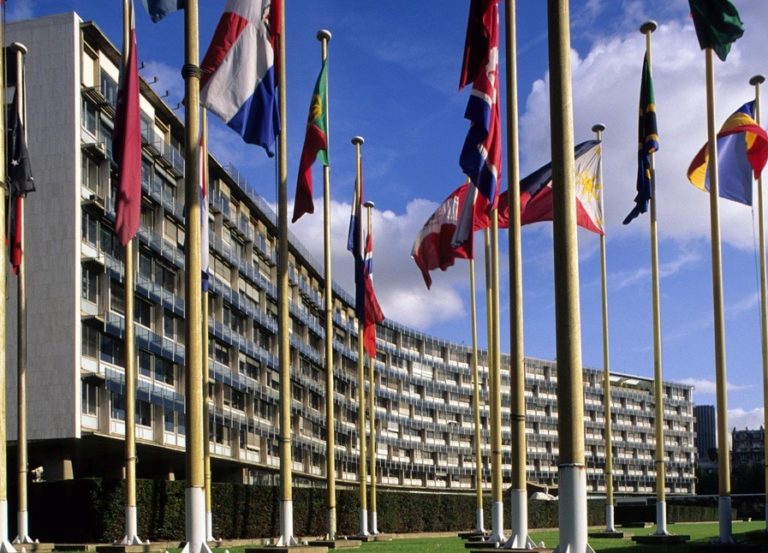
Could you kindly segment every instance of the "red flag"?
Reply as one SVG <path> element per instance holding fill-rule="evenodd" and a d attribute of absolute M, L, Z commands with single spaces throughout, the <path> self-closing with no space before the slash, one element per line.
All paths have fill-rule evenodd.
<path fill-rule="evenodd" d="M 129 50 L 127 65 L 121 66 L 116 118 L 113 133 L 113 154 L 118 166 L 118 181 L 117 196 L 115 205 L 116 215 L 115 231 L 122 245 L 126 245 L 131 240 L 138 230 L 140 222 L 141 202 L 141 138 L 139 100 L 139 84 L 135 24 L 133 13 L 133 1 L 129 6 L 130 27 L 129 44 L 122 45 Z"/>
<path fill-rule="evenodd" d="M 420 231 L 413 244 L 411 255 L 421 271 L 426 285 L 430 289 L 432 281 L 429 271 L 438 268 L 444 271 L 455 263 L 455 259 L 473 259 L 473 240 L 469 239 L 454 248 L 451 244 L 470 188 L 469 183 L 465 183 L 452 192 L 442 203 L 430 217 Z M 480 201 L 475 203 L 472 219 L 472 227 L 473 231 L 481 230 L 488 227 L 489 222 L 487 210 L 487 202 Z"/>
<path fill-rule="evenodd" d="M 375 358 L 376 352 L 376 325 L 380 323 L 384 320 L 384 316 L 377 300 L 373 285 L 373 265 L 372 258 L 373 242 L 372 233 L 369 232 L 366 241 L 364 269 L 364 321 L 363 325 L 364 329 L 364 348 L 371 359 Z"/>

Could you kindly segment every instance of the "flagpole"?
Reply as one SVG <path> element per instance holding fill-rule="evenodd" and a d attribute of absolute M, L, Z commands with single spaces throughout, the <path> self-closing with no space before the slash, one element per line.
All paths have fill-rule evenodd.
<path fill-rule="evenodd" d="M 652 305 L 653 327 L 654 364 L 655 435 L 656 503 L 656 530 L 653 535 L 662 536 L 669 535 L 666 524 L 666 503 L 665 499 L 666 477 L 664 454 L 665 449 L 664 426 L 664 409 L 662 363 L 662 351 L 660 309 L 660 298 L 657 221 L 654 160 L 655 155 L 652 151 L 649 155 L 651 176 L 650 182 L 651 188 L 649 217 L 652 266 Z M 656 30 L 657 24 L 653 21 L 647 21 L 641 25 L 640 32 L 644 34 L 646 41 L 646 53 L 648 61 L 649 71 L 652 66 L 651 34 Z"/>
<path fill-rule="evenodd" d="M 557 358 L 558 372 L 557 398 L 558 403 L 559 463 L 559 494 L 560 552 L 580 553 L 592 550 L 587 542 L 586 470 L 584 452 L 584 412 L 578 277 L 578 249 L 576 227 L 576 212 L 575 181 L 570 54 L 569 4 L 567 0 L 548 0 L 548 29 L 550 80 L 550 107 L 552 151 L 553 227 Z"/>
<path fill-rule="evenodd" d="M 15 553 L 15 549 L 9 541 L 7 470 L 7 394 L 6 390 L 7 376 L 7 325 L 6 321 L 7 307 L 6 297 L 7 291 L 7 268 L 8 256 L 6 247 L 0 247 L 0 553 Z M 6 203 L 8 196 L 7 173 L 7 164 L 8 152 L 6 140 L 6 133 L 7 127 L 4 113 L 0 117 L 0 189 L 2 193 L 0 200 L 0 221 L 6 221 Z M 5 106 L 5 56 L 0 54 L 0 105 Z M 5 45 L 5 7 L 3 4 L 0 22 L 0 45 Z"/>
<path fill-rule="evenodd" d="M 471 361 L 473 392 L 474 445 L 475 453 L 475 480 L 476 502 L 476 519 L 475 534 L 484 535 L 485 531 L 484 526 L 482 477 L 482 460 L 480 403 L 478 357 L 477 318 L 476 299 L 475 270 L 474 257 L 469 257 L 470 287 L 471 321 L 472 348 Z M 473 235 L 469 240 L 474 240 Z"/>
<path fill-rule="evenodd" d="M 509 215 L 508 234 L 508 253 L 510 292 L 509 300 L 510 318 L 511 426 L 512 478 L 510 494 L 511 510 L 511 535 L 504 548 L 530 548 L 535 546 L 528 533 L 525 415 L 526 411 L 523 308 L 522 261 L 522 247 L 520 226 L 519 150 L 516 39 L 516 0 L 506 0 L 505 25 L 506 47 L 505 65 L 507 80 L 506 93 L 508 196 Z"/>
<path fill-rule="evenodd" d="M 200 76 L 199 59 L 198 0 L 187 0 L 185 8 L 185 64 L 182 71 L 185 82 L 185 202 L 186 224 L 185 269 L 185 312 L 186 330 L 185 351 L 186 373 L 185 389 L 186 405 L 186 483 L 185 496 L 186 544 L 182 552 L 189 553 L 211 552 L 206 542 L 204 455 L 203 414 L 202 312 L 200 195 L 199 190 L 200 163 L 199 148 L 200 120 L 199 114 L 200 104 L 199 84 Z"/>
<path fill-rule="evenodd" d="M 201 357 L 202 371 L 203 454 L 204 462 L 205 506 L 206 527 L 205 542 L 214 541 L 212 519 L 212 479 L 210 449 L 210 419 L 208 396 L 209 362 L 208 352 L 209 348 L 208 322 L 209 316 L 209 295 L 207 289 L 203 290 L 201 285 L 202 321 L 202 353 Z M 200 119 L 201 129 L 201 163 L 199 169 L 202 175 L 202 181 L 207 183 L 208 175 L 208 110 L 202 106 Z M 202 235 L 205 229 L 201 223 L 201 248 L 205 247 L 207 237 Z M 207 216 L 207 210 L 201 205 L 201 216 Z M 208 202 L 208 197 L 201 194 L 201 201 Z M 201 277 L 203 268 L 201 258 Z"/>
<path fill-rule="evenodd" d="M 136 407 L 136 389 L 137 383 L 134 314 L 134 289 L 135 285 L 134 242 L 132 237 L 124 246 L 124 313 L 125 385 L 125 473 L 126 489 L 125 512 L 125 535 L 119 543 L 123 545 L 134 545 L 143 543 L 138 536 L 136 504 L 136 446 L 135 429 Z M 123 0 L 123 41 L 122 66 L 128 68 L 131 21 L 133 17 L 130 0 Z"/>
<path fill-rule="evenodd" d="M 491 212 L 491 230 L 490 234 L 491 246 L 491 314 L 493 349 L 493 355 L 491 363 L 491 380 L 493 384 L 493 389 L 491 405 L 491 431 L 492 489 L 492 523 L 491 534 L 487 541 L 501 544 L 505 542 L 503 519 L 503 488 L 502 455 L 501 400 L 501 362 L 500 339 L 499 290 L 499 258 L 498 235 L 498 210 L 495 206 Z"/>
<path fill-rule="evenodd" d="M 17 471 L 18 475 L 17 488 L 18 505 L 17 510 L 17 536 L 13 543 L 24 544 L 34 543 L 28 534 L 27 480 L 28 473 L 27 434 L 26 420 L 27 416 L 26 381 L 27 357 L 27 324 L 26 295 L 26 261 L 24 253 L 25 242 L 24 237 L 24 200 L 22 196 L 18 202 L 17 216 L 19 220 L 17 227 L 19 232 L 19 242 L 22 254 L 20 258 L 17 277 L 17 384 Z M 24 66 L 27 49 L 22 43 L 14 42 L 9 49 L 16 54 L 16 92 L 18 100 L 19 118 L 23 126 L 26 121 L 26 104 L 24 74 Z"/>
<path fill-rule="evenodd" d="M 366 435 L 366 418 L 364 352 L 363 322 L 358 316 L 358 360 L 357 365 L 358 371 L 358 433 L 359 447 L 360 517 L 359 536 L 364 537 L 369 535 L 368 529 L 367 496 Z M 361 155 L 361 147 L 364 143 L 363 137 L 357 136 L 352 138 L 352 143 L 355 147 L 356 163 L 356 179 L 355 183 L 356 193 L 355 197 L 360 199 L 362 190 L 361 185 L 362 174 Z"/>
<path fill-rule="evenodd" d="M 369 424 L 369 453 L 370 475 L 371 483 L 370 488 L 370 531 L 371 535 L 375 535 L 379 534 L 377 526 L 377 484 L 376 459 L 377 451 L 375 421 L 375 381 L 374 376 L 375 358 L 368 355 L 369 379 L 369 394 L 368 399 L 370 423 Z M 367 232 L 369 236 L 372 231 L 372 210 L 375 205 L 373 201 L 367 201 L 363 204 L 367 212 Z"/>
<path fill-rule="evenodd" d="M 603 399 L 605 418 L 605 470 L 606 502 L 606 525 L 604 533 L 612 534 L 617 533 L 614 524 L 613 468 L 612 443 L 611 394 L 609 342 L 608 307 L 607 288 L 607 269 L 606 240 L 604 231 L 600 236 L 600 250 L 602 306 L 602 322 L 603 370 Z M 602 168 L 602 162 L 599 167 L 598 179 L 600 184 L 600 203 L 601 213 L 605 214 L 604 203 L 604 194 Z M 602 142 L 602 135 L 606 127 L 602 124 L 595 124 L 592 129 L 596 136 L 596 140 Z"/>
<path fill-rule="evenodd" d="M 494 349 L 495 345 L 494 342 L 495 334 L 493 328 L 492 305 L 493 301 L 492 280 L 491 230 L 487 226 L 484 230 L 485 289 L 487 350 L 486 360 L 488 371 L 488 401 L 489 411 L 487 423 L 489 434 L 489 447 L 488 462 L 490 466 L 491 491 L 493 497 L 493 482 L 494 478 L 493 467 L 493 438 L 492 434 L 493 430 L 493 400 L 495 393 L 493 373 Z M 491 528 L 487 540 L 493 535 L 493 520 L 491 520 Z M 493 517 L 493 506 L 492 511 L 491 517 Z"/>
<path fill-rule="evenodd" d="M 708 148 L 708 164 L 710 208 L 714 323 L 714 338 L 716 381 L 717 425 L 718 457 L 719 506 L 719 543 L 733 543 L 732 528 L 729 449 L 728 438 L 725 336 L 722 273 L 722 256 L 720 239 L 719 200 L 719 183 L 715 118 L 714 75 L 713 52 L 712 48 L 705 48 L 706 72 Z"/>
<path fill-rule="evenodd" d="M 335 443 L 335 423 L 334 400 L 335 390 L 334 379 L 333 342 L 333 302 L 331 256 L 331 245 L 330 178 L 330 165 L 323 165 L 323 174 L 324 255 L 325 283 L 324 291 L 325 321 L 326 405 L 326 466 L 327 488 L 328 518 L 328 540 L 336 540 L 337 525 L 336 508 L 336 492 Z M 324 29 L 317 32 L 317 38 L 321 43 L 321 60 L 325 64 L 328 54 L 328 44 L 332 37 L 331 32 Z M 327 146 L 329 150 L 329 136 L 330 132 L 328 116 L 328 87 L 326 79 L 326 92 L 324 109 L 327 123 L 326 134 Z"/>
<path fill-rule="evenodd" d="M 758 229 L 759 237 L 760 289 L 761 323 L 761 338 L 764 404 L 768 402 L 768 300 L 766 296 L 766 254 L 764 208 L 762 173 L 757 176 Z M 754 115 L 756 123 L 760 126 L 760 86 L 765 80 L 765 76 L 759 74 L 752 77 L 748 83 L 755 88 Z M 764 409 L 764 423 L 763 428 L 768 428 L 768 409 Z M 767 501 L 765 518 L 766 524 L 766 530 L 768 530 L 768 503 Z M 765 446 L 764 459 L 768 459 L 768 441 Z M 765 476 L 768 476 L 768 463 L 764 463 Z M 768 498 L 768 479 L 766 479 L 766 498 Z"/>

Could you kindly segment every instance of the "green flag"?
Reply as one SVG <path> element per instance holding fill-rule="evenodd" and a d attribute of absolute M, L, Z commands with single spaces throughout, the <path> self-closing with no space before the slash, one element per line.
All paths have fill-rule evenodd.
<path fill-rule="evenodd" d="M 730 0 L 689 0 L 690 9 L 698 39 L 701 49 L 712 48 L 721 60 L 725 61 L 730 50 L 731 44 L 741 37 L 744 31 L 743 23 L 736 8 Z"/>

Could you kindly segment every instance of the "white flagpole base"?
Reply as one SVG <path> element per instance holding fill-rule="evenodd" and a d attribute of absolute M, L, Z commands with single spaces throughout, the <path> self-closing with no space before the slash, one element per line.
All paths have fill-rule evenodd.
<path fill-rule="evenodd" d="M 17 536 L 13 541 L 14 544 L 30 544 L 34 542 L 28 534 L 28 511 L 17 511 L 17 526 L 18 532 Z"/>
<path fill-rule="evenodd" d="M 336 507 L 328 508 L 328 522 L 329 526 L 328 531 L 328 540 L 332 541 L 336 540 L 337 526 Z"/>
<path fill-rule="evenodd" d="M 719 543 L 727 544 L 734 543 L 732 532 L 732 523 L 731 500 L 730 496 L 720 496 L 718 501 L 719 527 Z"/>
<path fill-rule="evenodd" d="M 670 535 L 667 529 L 666 518 L 666 501 L 656 501 L 656 523 L 657 527 L 654 535 Z"/>
<path fill-rule="evenodd" d="M 370 515 L 371 521 L 371 528 L 370 533 L 373 535 L 377 535 L 380 533 L 377 526 L 377 512 L 375 511 L 371 511 Z"/>
<path fill-rule="evenodd" d="M 614 522 L 614 505 L 610 504 L 606 504 L 606 527 L 605 532 L 610 533 L 616 532 Z"/>
<path fill-rule="evenodd" d="M 507 541 L 503 531 L 503 502 L 494 502 L 492 508 L 491 519 L 492 517 L 491 534 L 486 541 L 493 543 L 502 544 Z"/>
<path fill-rule="evenodd" d="M 0 503 L 0 551 L 3 551 L 3 546 L 9 539 L 8 514 L 8 504 L 7 500 L 2 500 Z"/>
<path fill-rule="evenodd" d="M 138 536 L 137 527 L 137 514 L 135 506 L 125 506 L 125 535 L 119 543 L 121 545 L 141 545 L 143 543 Z"/>
<path fill-rule="evenodd" d="M 8 540 L 7 538 L 1 542 L 0 543 L 0 553 L 17 553 L 17 551 L 13 546 Z"/>
<path fill-rule="evenodd" d="M 286 547 L 298 545 L 298 543 L 293 534 L 293 514 L 292 501 L 281 501 L 280 506 L 280 518 L 281 534 L 276 544 L 279 547 Z"/>
<path fill-rule="evenodd" d="M 212 512 L 206 510 L 206 541 L 211 542 L 216 541 L 212 534 Z"/>
<path fill-rule="evenodd" d="M 359 518 L 360 525 L 359 528 L 359 536 L 369 536 L 368 527 L 368 522 L 367 509 L 360 509 Z"/>
<path fill-rule="evenodd" d="M 205 493 L 203 488 L 193 487 L 185 489 L 185 523 L 186 543 L 181 553 L 211 553 L 211 549 L 208 546 L 205 540 L 206 529 L 205 512 Z"/>
<path fill-rule="evenodd" d="M 484 510 L 481 506 L 480 508 L 476 509 L 476 523 L 475 532 L 485 534 L 484 523 Z"/>
<path fill-rule="evenodd" d="M 511 526 L 511 536 L 503 546 L 505 548 L 518 549 L 532 549 L 537 546 L 531 539 L 528 534 L 527 521 L 527 494 L 526 490 L 510 490 L 511 516 L 510 524 Z"/>
<path fill-rule="evenodd" d="M 554 553 L 595 553 L 588 543 L 587 506 L 586 473 L 584 465 L 559 465 L 559 505 L 560 541 Z"/>

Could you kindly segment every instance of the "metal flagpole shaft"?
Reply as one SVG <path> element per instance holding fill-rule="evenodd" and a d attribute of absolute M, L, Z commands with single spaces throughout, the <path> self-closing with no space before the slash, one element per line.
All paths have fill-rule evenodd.
<path fill-rule="evenodd" d="M 201 358 L 202 372 L 202 410 L 203 424 L 202 429 L 203 437 L 204 478 L 205 492 L 206 542 L 214 541 L 212 525 L 212 481 L 210 447 L 210 418 L 208 396 L 209 362 L 209 340 L 208 329 L 209 307 L 209 295 L 207 291 L 203 291 L 201 287 L 202 321 L 201 331 L 202 335 L 202 354 Z M 208 112 L 204 106 L 201 110 L 201 147 L 202 151 L 200 156 L 201 162 L 199 169 L 206 183 L 208 182 Z M 205 228 L 201 226 L 201 247 L 206 242 L 202 233 Z M 208 212 L 201 207 L 201 215 Z M 207 195 L 203 201 L 208 201 Z M 201 275 L 203 270 L 201 264 Z"/>
<path fill-rule="evenodd" d="M 719 501 L 719 540 L 723 543 L 733 543 L 732 528 L 730 476 L 730 464 L 728 442 L 725 336 L 722 273 L 722 257 L 720 239 L 719 200 L 719 186 L 715 113 L 713 52 L 710 47 L 705 50 L 706 66 L 708 148 L 708 166 L 710 201 L 712 267 L 716 385 L 718 461 Z"/>
<path fill-rule="evenodd" d="M 336 509 L 336 484 L 335 451 L 334 372 L 333 349 L 333 301 L 331 259 L 331 237 L 330 228 L 331 224 L 330 201 L 330 166 L 324 165 L 323 169 L 324 263 L 324 278 L 325 282 L 324 291 L 325 327 L 326 399 L 326 468 L 327 490 L 328 526 L 328 540 L 335 540 L 337 528 Z M 316 37 L 321 43 L 321 61 L 326 62 L 328 54 L 328 44 L 332 37 L 331 31 L 326 30 L 319 30 Z M 328 107 L 328 84 L 326 75 L 325 105 L 323 109 L 326 116 L 326 143 L 330 150 L 329 137 L 330 133 Z"/>
<path fill-rule="evenodd" d="M 368 536 L 367 492 L 366 441 L 366 414 L 365 391 L 364 353 L 363 340 L 363 322 L 358 316 L 358 359 L 357 363 L 358 375 L 358 434 L 359 446 L 360 516 L 359 535 Z M 352 137 L 352 143 L 355 147 L 356 165 L 356 198 L 360 198 L 362 192 L 361 181 L 362 176 L 361 149 L 364 139 L 360 136 Z M 362 244 L 362 238 L 358 235 L 358 241 Z"/>
<path fill-rule="evenodd" d="M 548 31 L 550 79 L 550 110 L 552 150 L 553 228 L 556 328 L 556 345 L 558 372 L 557 398 L 558 403 L 559 461 L 559 507 L 560 541 L 558 548 L 560 552 L 580 553 L 590 550 L 587 540 L 586 474 L 584 456 L 583 386 L 578 277 L 578 249 L 576 227 L 576 214 L 575 179 L 570 54 L 569 4 L 567 0 L 548 0 Z"/>
<path fill-rule="evenodd" d="M 489 409 L 487 423 L 489 434 L 489 441 L 488 462 L 490 470 L 489 475 L 492 481 L 493 477 L 492 468 L 492 429 L 493 421 L 492 416 L 494 392 L 493 365 L 494 355 L 493 351 L 494 347 L 494 339 L 492 309 L 493 298 L 492 289 L 492 262 L 490 228 L 485 228 L 483 233 L 484 243 L 485 279 L 486 325 L 487 347 L 486 364 L 487 362 L 488 396 L 488 405 Z M 491 491 L 493 496 L 493 489 L 491 484 Z M 493 525 L 491 528 L 491 535 L 493 530 Z"/>
<path fill-rule="evenodd" d="M 124 247 L 124 311 L 125 391 L 125 470 L 126 492 L 125 515 L 125 533 L 121 544 L 140 544 L 137 528 L 136 495 L 136 439 L 135 434 L 137 373 L 136 368 L 135 330 L 134 323 L 134 289 L 135 285 L 134 242 L 132 238 Z M 130 29 L 132 16 L 130 0 L 123 0 L 123 40 L 122 67 L 127 69 L 130 43 Z"/>
<path fill-rule="evenodd" d="M 760 274 L 761 339 L 764 404 L 768 402 L 768 301 L 766 297 L 766 259 L 765 238 L 764 207 L 762 177 L 762 173 L 757 176 L 758 227 Z M 760 85 L 766 80 L 764 75 L 755 75 L 750 79 L 749 84 L 754 86 L 755 92 L 754 117 L 756 122 L 760 124 L 761 115 L 760 111 Z M 768 410 L 764 409 L 764 428 L 768 428 Z M 764 459 L 768 459 L 768 440 L 764 444 L 765 450 Z M 766 508 L 766 527 L 768 530 L 768 502 Z M 768 475 L 768 463 L 764 463 L 765 474 Z M 766 496 L 768 499 L 768 479 L 766 479 Z"/>
<path fill-rule="evenodd" d="M 492 522 L 491 535 L 487 541 L 499 543 L 506 541 L 503 522 L 503 491 L 501 407 L 501 362 L 500 339 L 499 294 L 499 259 L 498 236 L 498 208 L 493 208 L 491 212 L 491 230 L 490 234 L 491 246 L 491 303 L 489 307 L 491 311 L 493 354 L 490 360 L 490 370 L 492 385 L 491 414 L 491 450 L 492 472 Z"/>
<path fill-rule="evenodd" d="M 18 473 L 17 490 L 18 503 L 17 510 L 17 536 L 13 543 L 33 543 L 28 534 L 27 478 L 28 474 L 27 435 L 26 419 L 27 415 L 26 380 L 27 358 L 27 321 L 26 298 L 26 257 L 24 253 L 25 244 L 24 199 L 19 200 L 18 219 L 19 242 L 22 254 L 20 258 L 17 277 L 17 441 L 17 469 Z M 16 91 L 18 102 L 19 118 L 24 125 L 26 117 L 24 70 L 25 56 L 28 49 L 22 44 L 15 42 L 10 47 L 16 58 Z"/>
<path fill-rule="evenodd" d="M 525 415 L 526 410 L 523 309 L 522 260 L 522 247 L 520 225 L 519 153 L 517 76 L 516 41 L 516 0 L 507 0 L 505 18 L 506 51 L 505 64 L 507 81 L 506 92 L 507 152 L 509 224 L 508 231 L 510 336 L 511 424 L 512 478 L 510 494 L 511 512 L 511 537 L 505 546 L 515 548 L 533 547 L 533 543 L 528 536 Z"/>
<path fill-rule="evenodd" d="M 279 74 L 279 109 L 281 124 L 278 151 L 278 316 L 279 338 L 280 400 L 280 474 L 281 478 L 280 535 L 277 546 L 291 546 L 297 544 L 293 530 L 292 480 L 291 385 L 290 340 L 289 289 L 287 188 L 287 88 L 285 42 L 285 0 L 277 0 L 281 12 L 278 56 Z"/>
<path fill-rule="evenodd" d="M 605 422 L 605 470 L 606 502 L 606 532 L 615 532 L 614 519 L 613 472 L 612 440 L 611 399 L 610 367 L 607 283 L 606 240 L 604 230 L 600 237 L 600 252 L 602 305 L 602 327 L 603 365 L 603 387 Z M 605 214 L 604 205 L 604 190 L 601 160 L 598 177 L 599 183 L 601 213 Z M 592 128 L 598 141 L 602 141 L 602 135 L 605 130 L 605 126 L 601 124 L 595 124 Z"/>
<path fill-rule="evenodd" d="M 655 535 L 667 535 L 666 520 L 666 505 L 665 498 L 666 476 L 664 456 L 665 450 L 664 425 L 664 409 L 662 363 L 662 351 L 660 305 L 660 297 L 657 218 L 655 180 L 654 154 L 650 153 L 651 180 L 650 215 L 649 219 L 652 273 L 652 299 L 654 366 L 655 433 L 656 505 L 656 528 Z M 645 36 L 649 69 L 652 65 L 651 33 L 658 27 L 654 21 L 647 21 L 641 25 L 640 30 Z"/>
<path fill-rule="evenodd" d="M 369 369 L 369 392 L 368 399 L 370 423 L 369 448 L 370 480 L 371 480 L 370 491 L 370 522 L 369 529 L 370 533 L 374 535 L 379 533 L 377 527 L 377 491 L 376 454 L 375 401 L 375 380 L 374 376 L 375 362 L 375 357 L 367 356 Z M 369 236 L 372 231 L 372 210 L 375 202 L 367 201 L 363 204 L 367 212 L 367 232 Z"/>
<path fill-rule="evenodd" d="M 16 552 L 9 542 L 7 470 L 7 394 L 6 390 L 7 376 L 7 332 L 6 319 L 7 303 L 6 299 L 7 289 L 7 266 L 8 256 L 6 247 L 0 247 L 0 552 L 5 553 Z M 0 117 L 0 190 L 3 194 L 0 198 L 0 221 L 6 221 L 6 204 L 8 192 L 6 167 L 7 163 L 6 125 L 4 117 Z M 5 56 L 0 54 L 0 105 L 5 106 Z M 0 14 L 0 45 L 5 44 L 4 21 L 4 5 Z"/>
<path fill-rule="evenodd" d="M 186 331 L 185 352 L 186 374 L 185 388 L 186 404 L 186 488 L 185 492 L 186 512 L 186 544 L 183 551 L 191 553 L 210 551 L 206 543 L 203 415 L 202 347 L 201 239 L 199 179 L 200 171 L 199 139 L 200 129 L 199 61 L 198 0 L 187 0 L 185 10 L 185 64 L 182 71 L 185 81 L 185 202 L 186 224 L 185 269 L 185 311 Z"/>
<path fill-rule="evenodd" d="M 472 347 L 471 362 L 473 394 L 474 443 L 475 457 L 475 481 L 476 503 L 476 518 L 475 533 L 484 534 L 483 492 L 482 485 L 482 458 L 480 405 L 478 355 L 477 320 L 475 273 L 474 256 L 469 261 L 470 283 L 471 323 Z M 474 236 L 469 239 L 474 240 Z"/>

